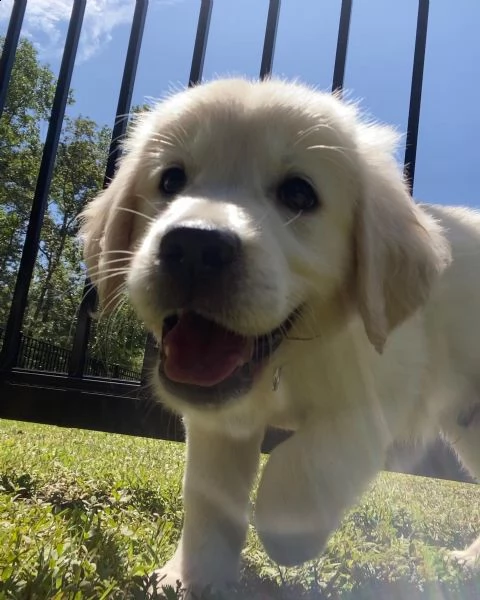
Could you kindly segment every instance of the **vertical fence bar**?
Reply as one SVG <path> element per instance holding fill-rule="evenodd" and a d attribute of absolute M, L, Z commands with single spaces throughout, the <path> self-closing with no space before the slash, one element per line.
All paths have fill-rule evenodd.
<path fill-rule="evenodd" d="M 213 0 L 201 0 L 201 4 L 198 18 L 196 35 L 190 71 L 188 86 L 191 87 L 200 83 L 202 79 L 204 62 L 208 41 L 213 4 Z M 146 384 L 148 376 L 157 361 L 158 346 L 152 334 L 148 333 L 145 345 L 144 356 L 141 374 L 141 381 L 142 385 Z"/>
<path fill-rule="evenodd" d="M 281 0 L 270 0 L 265 33 L 260 72 L 260 79 L 264 79 L 270 76 L 272 71 L 276 39 L 278 28 Z"/>
<path fill-rule="evenodd" d="M 11 14 L 7 33 L 5 37 L 4 44 L 0 61 L 0 117 L 2 116 L 6 101 L 9 83 L 16 53 L 25 12 L 27 0 L 15 0 Z"/>
<path fill-rule="evenodd" d="M 154 337 L 151 333 L 148 332 L 145 345 L 144 354 L 141 373 L 141 382 L 143 386 L 147 383 L 148 377 L 155 365 L 157 359 L 158 347 Z"/>
<path fill-rule="evenodd" d="M 202 0 L 199 15 L 195 42 L 188 85 L 190 87 L 199 83 L 202 78 L 204 62 L 208 40 L 211 18 L 213 4 L 213 0 Z"/>
<path fill-rule="evenodd" d="M 39 245 L 44 215 L 46 209 L 57 149 L 70 88 L 71 79 L 87 0 L 74 0 L 70 21 L 69 25 L 47 133 L 28 226 L 13 297 L 6 329 L 5 339 L 0 358 L 0 366 L 4 369 L 12 367 L 16 361 L 18 353 L 22 324 L 27 304 L 29 288 L 33 273 Z"/>
<path fill-rule="evenodd" d="M 352 0 L 342 0 L 336 51 L 332 87 L 332 92 L 339 92 L 343 89 L 347 55 L 350 28 L 352 7 Z"/>
<path fill-rule="evenodd" d="M 121 153 L 120 143 L 126 132 L 128 124 L 128 117 L 131 107 L 131 103 L 148 7 L 148 0 L 136 0 L 135 8 L 117 106 L 115 123 L 113 128 L 103 187 L 107 187 L 114 174 L 116 165 Z M 87 277 L 84 288 L 78 314 L 68 370 L 69 375 L 75 377 L 82 377 L 84 372 L 91 324 L 91 314 L 95 309 L 97 301 L 97 293 Z"/>
<path fill-rule="evenodd" d="M 415 171 L 421 103 L 425 58 L 427 37 L 429 10 L 429 0 L 419 0 L 413 66 L 407 130 L 405 155 L 404 158 L 404 175 L 411 192 L 413 191 Z"/>

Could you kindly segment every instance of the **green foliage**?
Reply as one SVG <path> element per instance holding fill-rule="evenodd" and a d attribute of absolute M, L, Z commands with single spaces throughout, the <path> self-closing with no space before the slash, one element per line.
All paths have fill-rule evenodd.
<path fill-rule="evenodd" d="M 102 127 L 87 117 L 80 115 L 73 118 L 67 116 L 64 122 L 42 232 L 40 247 L 30 291 L 24 326 L 24 334 L 68 348 L 71 343 L 76 314 L 81 298 L 85 276 L 81 250 L 76 237 L 78 227 L 77 218 L 85 203 L 94 197 L 102 187 L 111 134 L 109 127 Z M 43 142 L 57 81 L 49 66 L 40 64 L 35 48 L 28 40 L 22 39 L 19 45 L 8 93 L 6 107 L 0 122 L 0 327 L 6 323 L 17 274 L 43 149 Z M 128 306 L 122 306 L 109 322 L 100 322 L 93 328 L 92 353 L 109 362 L 122 364 L 136 370 L 141 368 L 145 333 Z M 71 91 L 68 104 L 74 105 L 75 100 Z M 112 328 L 114 322 L 122 328 L 120 332 Z"/>
<path fill-rule="evenodd" d="M 182 521 L 181 485 L 185 446 L 166 442 L 14 422 L 0 421 L 0 598 L 31 599 L 132 599 L 153 597 L 175 600 L 181 599 L 181 593 L 171 589 L 155 596 L 147 594 L 149 574 L 170 557 L 179 537 Z M 476 600 L 480 597 L 480 581 L 446 560 L 446 548 L 463 547 L 474 538 L 480 527 L 480 490 L 478 486 L 393 474 L 382 474 L 356 507 L 346 516 L 340 529 L 333 535 L 323 556 L 298 568 L 281 568 L 267 558 L 252 527 L 245 550 L 242 582 L 226 594 L 204 593 L 204 600 Z"/>
<path fill-rule="evenodd" d="M 35 186 L 36 177 L 40 162 L 42 146 L 41 134 L 42 124 L 47 117 L 54 93 L 54 77 L 49 68 L 38 64 L 36 51 L 30 42 L 23 40 L 19 46 L 10 84 L 5 109 L 0 122 L 0 222 L 2 226 L 0 230 L 0 323 L 5 320 L 3 315 L 15 280 L 15 272 L 18 262 Z"/>

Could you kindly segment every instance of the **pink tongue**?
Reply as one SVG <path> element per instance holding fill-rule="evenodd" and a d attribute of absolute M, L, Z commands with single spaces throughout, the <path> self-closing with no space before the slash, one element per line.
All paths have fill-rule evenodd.
<path fill-rule="evenodd" d="M 213 386 L 227 379 L 239 365 L 247 361 L 249 348 L 248 339 L 225 329 L 219 325 L 192 312 L 182 314 L 172 330 L 168 332 L 163 341 L 166 356 L 163 367 L 167 377 L 176 382 L 208 387 Z"/>

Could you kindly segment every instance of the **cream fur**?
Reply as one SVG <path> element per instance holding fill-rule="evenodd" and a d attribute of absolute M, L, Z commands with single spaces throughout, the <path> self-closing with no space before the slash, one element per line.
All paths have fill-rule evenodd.
<path fill-rule="evenodd" d="M 276 81 L 219 80 L 170 97 L 140 119 L 126 145 L 124 158 L 112 183 L 84 212 L 82 230 L 90 272 L 104 304 L 113 303 L 117 286 L 125 281 L 132 302 L 147 327 L 159 337 L 166 312 L 158 268 L 158 246 L 169 225 L 192 221 L 234 230 L 241 238 L 246 268 L 239 288 L 214 318 L 227 327 L 245 335 L 263 334 L 278 326 L 300 304 L 305 307 L 290 336 L 273 355 L 250 394 L 215 410 L 206 410 L 165 392 L 154 372 L 153 381 L 163 402 L 183 415 L 187 432 L 188 456 L 184 487 L 185 521 L 181 542 L 173 559 L 160 572 L 173 584 L 178 577 L 190 590 L 235 579 L 247 524 L 249 494 L 257 467 L 261 440 L 268 424 L 295 430 L 294 435 L 273 451 L 260 480 L 254 522 L 270 557 L 287 565 L 316 557 L 344 514 L 383 465 L 391 442 L 409 438 L 428 440 L 443 431 L 473 475 L 480 476 L 480 431 L 478 422 L 465 429 L 457 426 L 457 415 L 479 401 L 480 349 L 480 214 L 468 209 L 414 204 L 393 157 L 397 136 L 391 128 L 364 121 L 356 106 L 298 84 Z M 287 172 L 306 175 L 321 197 L 321 207 L 313 214 L 290 215 L 273 197 L 272 188 Z M 167 204 L 156 189 L 162 170 L 173 164 L 184 164 L 190 180 L 185 191 Z M 480 554 L 480 540 L 457 556 L 473 566 Z M 123 270 L 108 273 L 109 261 L 117 259 Z M 272 378 L 281 367 L 279 388 L 272 392 Z"/>

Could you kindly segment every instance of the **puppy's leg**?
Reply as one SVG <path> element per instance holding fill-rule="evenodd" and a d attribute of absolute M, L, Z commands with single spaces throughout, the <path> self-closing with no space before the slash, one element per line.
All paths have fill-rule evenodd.
<path fill-rule="evenodd" d="M 464 550 L 458 551 L 452 551 L 450 554 L 451 557 L 457 561 L 465 566 L 476 570 L 480 569 L 480 535 L 473 543 Z"/>
<path fill-rule="evenodd" d="M 183 587 L 197 594 L 207 585 L 219 587 L 238 578 L 239 561 L 248 523 L 249 494 L 258 465 L 263 432 L 248 439 L 233 439 L 217 433 L 206 432 L 192 423 L 187 423 L 187 459 L 183 490 L 185 514 L 181 539 L 173 558 L 161 569 L 154 574 L 159 588 L 165 585 L 175 586 L 179 579 Z"/>
<path fill-rule="evenodd" d="M 454 449 L 458 454 L 461 461 L 470 473 L 480 482 L 480 410 L 477 415 L 472 413 L 472 421 L 462 426 L 456 425 L 450 428 L 448 436 Z M 464 550 L 451 552 L 451 556 L 466 566 L 472 568 L 480 569 L 480 536 L 471 545 Z"/>
<path fill-rule="evenodd" d="M 255 519 L 259 535 L 269 556 L 274 560 L 285 565 L 299 564 L 317 556 L 323 548 L 330 534 L 339 523 L 345 511 L 364 490 L 370 481 L 382 467 L 387 446 L 386 437 L 370 416 L 349 411 L 337 421 L 310 423 L 274 450 L 266 466 L 260 485 L 256 504 Z"/>

